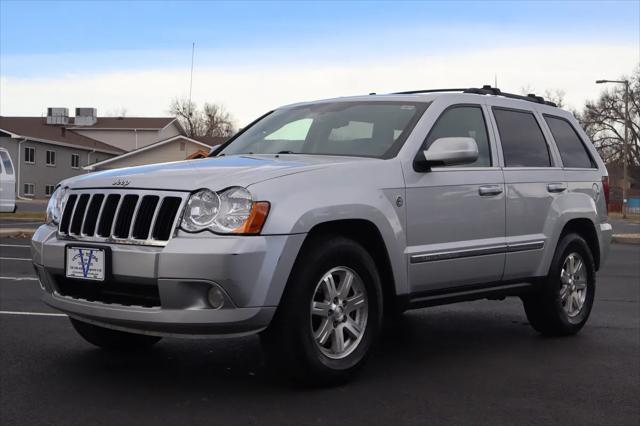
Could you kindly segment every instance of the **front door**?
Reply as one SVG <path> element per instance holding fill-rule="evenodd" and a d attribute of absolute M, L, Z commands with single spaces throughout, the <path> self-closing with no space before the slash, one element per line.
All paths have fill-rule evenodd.
<path fill-rule="evenodd" d="M 473 137 L 478 145 L 479 157 L 475 163 L 460 166 L 436 167 L 427 172 L 418 172 L 412 169 L 405 171 L 407 207 L 407 255 L 410 289 L 414 295 L 442 289 L 494 282 L 501 280 L 505 258 L 505 191 L 502 171 L 498 164 L 498 159 L 487 128 L 486 110 L 482 105 L 453 105 L 444 110 L 432 128 L 421 150 L 427 149 L 436 139 L 444 137 Z"/>

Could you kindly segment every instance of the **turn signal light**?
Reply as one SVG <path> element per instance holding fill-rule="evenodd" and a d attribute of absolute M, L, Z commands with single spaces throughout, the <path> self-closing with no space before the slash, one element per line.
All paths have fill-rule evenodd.
<path fill-rule="evenodd" d="M 265 201 L 259 201 L 253 203 L 249 216 L 243 225 L 233 231 L 234 233 L 243 234 L 256 235 L 260 233 L 266 221 L 270 208 L 270 203 Z"/>

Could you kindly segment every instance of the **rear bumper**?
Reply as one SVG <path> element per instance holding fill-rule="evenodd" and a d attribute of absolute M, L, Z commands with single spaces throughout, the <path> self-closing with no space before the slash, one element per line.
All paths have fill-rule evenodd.
<path fill-rule="evenodd" d="M 138 303 L 134 298 L 112 299 L 86 297 L 83 292 L 70 292 L 65 277 L 65 247 L 69 244 L 82 247 L 82 241 L 69 241 L 58 239 L 54 228 L 43 224 L 35 233 L 32 242 L 32 259 L 43 290 L 44 302 L 74 318 L 105 327 L 146 334 L 185 336 L 235 335 L 257 333 L 268 326 L 279 302 L 291 269 L 304 238 L 304 234 L 247 237 L 243 236 L 218 236 L 208 233 L 176 235 L 165 247 L 159 247 L 86 243 L 91 246 L 108 247 L 110 256 L 108 281 L 101 283 L 93 281 L 75 281 L 75 287 L 90 286 L 103 286 L 105 290 L 116 283 L 119 291 L 129 288 L 155 294 L 154 303 Z M 222 289 L 225 299 L 225 305 L 219 309 L 212 308 L 208 301 L 209 290 L 215 287 Z"/>
<path fill-rule="evenodd" d="M 600 266 L 602 266 L 606 260 L 608 256 L 612 239 L 613 231 L 612 226 L 609 222 L 600 223 L 599 241 L 600 251 Z"/>

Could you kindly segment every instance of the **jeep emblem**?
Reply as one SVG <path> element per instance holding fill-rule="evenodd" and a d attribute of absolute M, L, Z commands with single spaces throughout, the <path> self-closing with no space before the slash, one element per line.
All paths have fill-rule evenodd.
<path fill-rule="evenodd" d="M 116 186 L 125 187 L 129 185 L 131 181 L 119 179 L 112 183 L 112 186 Z"/>

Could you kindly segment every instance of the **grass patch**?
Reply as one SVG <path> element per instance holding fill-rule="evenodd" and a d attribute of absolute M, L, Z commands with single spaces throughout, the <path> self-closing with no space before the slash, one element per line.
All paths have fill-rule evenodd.
<path fill-rule="evenodd" d="M 15 213 L 0 213 L 0 219 L 6 219 L 27 220 L 40 220 L 45 221 L 45 213 L 39 212 L 17 212 Z"/>

